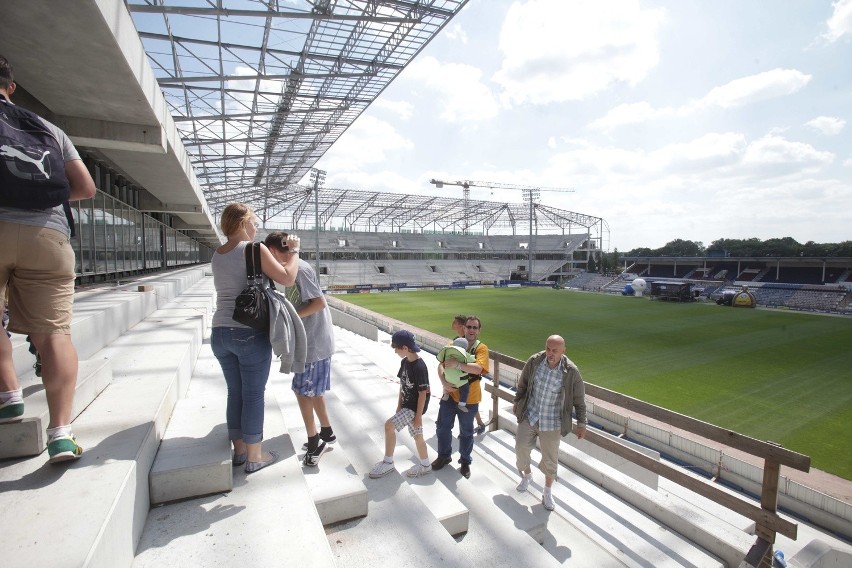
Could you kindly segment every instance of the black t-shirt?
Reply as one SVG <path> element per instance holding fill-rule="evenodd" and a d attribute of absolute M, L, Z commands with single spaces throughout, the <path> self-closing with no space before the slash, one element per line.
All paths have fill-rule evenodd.
<path fill-rule="evenodd" d="M 425 413 L 428 407 L 430 389 L 427 366 L 423 360 L 419 358 L 412 362 L 404 357 L 401 362 L 400 369 L 397 375 L 400 380 L 400 386 L 402 402 L 402 408 L 408 408 L 412 410 L 416 413 L 419 394 L 422 390 L 427 393 L 423 411 Z"/>

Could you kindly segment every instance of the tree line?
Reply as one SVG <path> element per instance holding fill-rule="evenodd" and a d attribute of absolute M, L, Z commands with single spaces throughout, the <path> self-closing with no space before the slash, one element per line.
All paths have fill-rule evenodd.
<path fill-rule="evenodd" d="M 644 257 L 665 256 L 682 257 L 703 256 L 738 257 L 852 257 L 852 241 L 845 241 L 838 243 L 818 243 L 811 241 L 800 243 L 791 237 L 762 240 L 757 238 L 743 239 L 718 239 L 705 247 L 702 242 L 679 239 L 674 240 L 657 249 L 652 249 L 645 247 L 636 248 L 625 253 L 621 253 L 616 249 L 608 253 L 603 253 L 596 259 L 590 261 L 589 272 L 602 272 L 619 271 L 623 266 L 623 257 Z"/>

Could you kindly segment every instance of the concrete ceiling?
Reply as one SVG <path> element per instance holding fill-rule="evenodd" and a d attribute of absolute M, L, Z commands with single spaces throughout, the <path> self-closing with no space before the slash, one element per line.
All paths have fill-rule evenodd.
<path fill-rule="evenodd" d="M 140 207 L 143 211 L 166 212 L 176 218 L 175 228 L 189 230 L 191 235 L 211 245 L 218 244 L 220 240 L 190 160 L 182 145 L 130 16 L 122 2 L 103 0 L 76 0 L 72 2 L 41 0 L 3 0 L 0 22 L 0 53 L 13 64 L 16 83 L 39 104 L 27 105 L 25 94 L 18 103 L 30 106 L 64 129 L 78 148 L 98 156 L 141 188 Z"/>

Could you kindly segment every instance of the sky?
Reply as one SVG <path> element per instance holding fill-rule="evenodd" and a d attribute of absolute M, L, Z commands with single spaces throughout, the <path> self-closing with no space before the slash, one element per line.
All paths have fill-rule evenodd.
<path fill-rule="evenodd" d="M 716 0 L 641 1 L 637 0 L 471 0 L 334 144 L 315 166 L 328 172 L 325 187 L 462 197 L 462 187 L 434 188 L 429 179 L 481 181 L 569 189 L 574 192 L 541 192 L 542 203 L 605 219 L 611 229 L 603 249 L 658 248 L 677 238 L 710 245 L 714 240 L 791 237 L 800 242 L 829 243 L 852 240 L 852 20 L 852 0 Z M 471 187 L 470 198 L 522 203 L 522 190 Z"/>

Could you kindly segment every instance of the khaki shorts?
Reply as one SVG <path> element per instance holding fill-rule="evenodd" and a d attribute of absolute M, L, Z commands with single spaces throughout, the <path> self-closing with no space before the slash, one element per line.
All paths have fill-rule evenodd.
<path fill-rule="evenodd" d="M 70 334 L 74 291 L 75 267 L 75 255 L 67 236 L 53 229 L 0 221 L 0 309 L 6 305 L 7 293 L 10 316 L 9 331 L 24 334 Z"/>
<path fill-rule="evenodd" d="M 557 479 L 558 452 L 561 435 L 561 430 L 547 431 L 539 431 L 538 424 L 531 426 L 525 417 L 518 425 L 516 436 L 516 465 L 519 471 L 524 471 L 531 465 L 530 461 L 531 451 L 536 445 L 536 437 L 538 440 L 541 457 L 539 468 L 544 475 L 553 479 Z"/>

